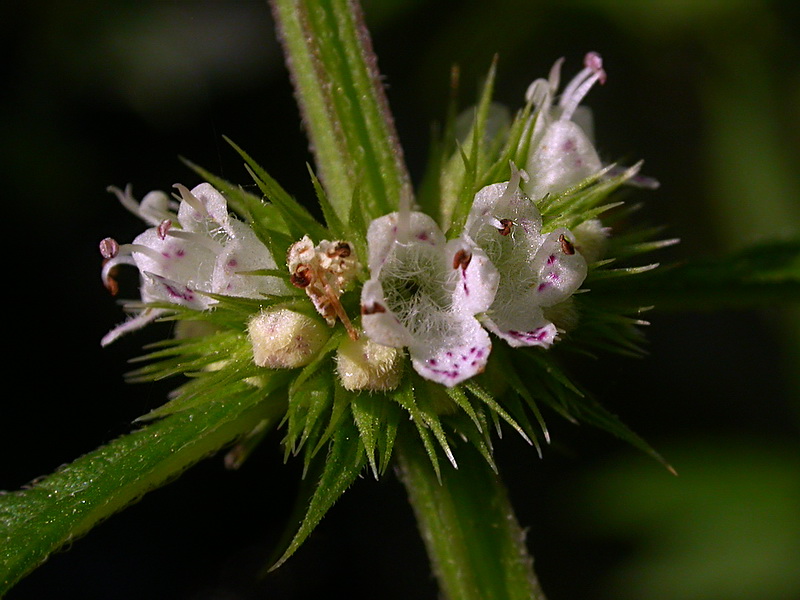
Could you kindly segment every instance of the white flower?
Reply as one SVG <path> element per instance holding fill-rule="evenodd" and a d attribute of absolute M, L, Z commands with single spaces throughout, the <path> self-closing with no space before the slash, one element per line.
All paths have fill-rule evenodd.
<path fill-rule="evenodd" d="M 102 272 L 103 281 L 112 292 L 117 292 L 113 275 L 119 264 L 135 265 L 140 272 L 140 294 L 142 303 L 167 302 L 204 311 L 216 302 L 204 293 L 256 298 L 266 294 L 280 293 L 285 287 L 277 278 L 250 275 L 243 272 L 272 268 L 276 266 L 269 252 L 248 225 L 230 216 L 223 196 L 209 184 L 203 183 L 190 191 L 182 185 L 175 186 L 180 193 L 180 202 L 173 201 L 163 192 L 150 192 L 140 204 L 134 200 L 128 187 L 124 192 L 111 187 L 123 205 L 152 226 L 136 237 L 132 244 L 118 245 L 111 237 L 101 241 L 101 252 L 106 259 Z M 109 344 L 124 333 L 138 329 L 157 318 L 164 310 L 145 308 L 132 318 L 111 330 L 102 340 L 103 345 Z M 135 312 L 132 304 L 127 308 Z"/>
<path fill-rule="evenodd" d="M 569 298 L 583 282 L 587 272 L 586 261 L 576 249 L 574 236 L 566 229 L 560 228 L 547 234 L 541 234 L 542 219 L 534 203 L 519 189 L 519 183 L 524 174 L 512 167 L 511 181 L 486 186 L 476 194 L 465 228 L 464 236 L 483 250 L 500 275 L 499 283 L 494 301 L 482 320 L 487 328 L 513 346 L 535 346 L 549 347 L 556 338 L 557 327 L 543 315 L 543 308 L 552 306 Z"/>
<path fill-rule="evenodd" d="M 534 104 L 537 115 L 531 145 L 532 150 L 526 166 L 530 179 L 524 190 L 532 197 L 537 200 L 547 194 L 557 194 L 600 172 L 603 166 L 592 142 L 591 114 L 579 104 L 596 82 L 604 83 L 606 76 L 600 55 L 590 51 L 584 58 L 584 68 L 564 88 L 557 105 L 553 105 L 560 81 L 560 71 L 563 59 L 559 59 L 554 65 L 547 80 L 541 79 L 534 81 L 526 91 L 526 99 Z"/>
<path fill-rule="evenodd" d="M 414 369 L 426 378 L 450 387 L 481 372 L 485 367 L 491 348 L 491 339 L 474 316 L 488 309 L 494 298 L 498 280 L 497 272 L 482 250 L 473 247 L 462 239 L 447 241 L 434 220 L 423 212 L 400 211 L 378 218 L 371 223 L 368 230 L 370 280 L 363 286 L 361 299 L 362 325 L 367 336 L 377 343 L 393 347 L 408 347 Z"/>

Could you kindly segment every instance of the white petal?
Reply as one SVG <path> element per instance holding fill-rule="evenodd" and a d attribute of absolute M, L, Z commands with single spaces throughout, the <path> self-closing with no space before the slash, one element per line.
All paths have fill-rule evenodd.
<path fill-rule="evenodd" d="M 155 227 L 147 230 L 135 238 L 134 244 L 145 246 L 158 253 L 158 259 L 154 258 L 150 253 L 134 252 L 133 256 L 137 267 L 142 273 L 148 272 L 196 289 L 211 291 L 210 286 L 213 272 L 216 261 L 216 254 L 209 247 L 196 243 L 191 240 L 168 235 L 162 240 Z M 148 301 L 144 296 L 143 300 Z"/>
<path fill-rule="evenodd" d="M 171 280 L 153 273 L 142 272 L 142 278 L 141 297 L 144 302 L 150 302 L 165 301 L 197 310 L 203 310 L 215 302 L 196 290 L 180 282 Z"/>
<path fill-rule="evenodd" d="M 286 290 L 279 278 L 244 274 L 239 273 L 264 269 L 275 269 L 276 265 L 268 250 L 261 242 L 249 226 L 232 218 L 229 224 L 233 236 L 228 242 L 224 249 L 217 257 L 210 289 L 215 293 L 242 297 L 257 298 L 264 294 L 277 294 Z"/>
<path fill-rule="evenodd" d="M 588 177 L 597 174 L 602 168 L 602 164 L 587 134 L 574 122 L 567 120 L 558 120 L 550 125 L 526 165 L 526 170 L 530 176 L 530 181 L 524 186 L 525 190 L 535 201 L 549 194 L 558 194 L 579 183 Z"/>
<path fill-rule="evenodd" d="M 539 249 L 533 262 L 532 267 L 537 274 L 538 283 L 534 286 L 538 306 L 551 306 L 566 299 L 578 289 L 585 279 L 587 272 L 586 260 L 575 248 L 575 238 L 567 229 L 559 228 L 549 234 Z"/>
<path fill-rule="evenodd" d="M 399 213 L 395 212 L 381 217 L 372 221 L 368 229 L 367 238 L 369 249 L 369 258 L 368 265 L 373 277 L 377 276 L 383 264 L 387 258 L 394 250 L 395 244 L 412 244 L 421 243 L 433 246 L 443 246 L 446 241 L 444 235 L 434 220 L 425 213 L 417 212 L 411 212 L 407 215 L 408 221 L 404 224 Z"/>
<path fill-rule="evenodd" d="M 365 334 L 377 343 L 396 348 L 407 346 L 413 342 L 411 335 L 395 314 L 387 309 L 387 305 L 385 300 L 381 283 L 375 279 L 371 279 L 363 285 L 361 299 L 361 321 Z"/>
<path fill-rule="evenodd" d="M 183 186 L 177 186 L 184 200 L 180 204 L 178 212 L 178 220 L 183 230 L 212 235 L 222 232 L 229 234 L 229 218 L 226 201 L 223 195 L 207 182 L 197 186 L 190 191 Z"/>
<path fill-rule="evenodd" d="M 453 270 L 457 273 L 458 281 L 454 291 L 453 304 L 453 309 L 466 317 L 470 317 L 489 309 L 495 297 L 500 278 L 496 268 L 482 250 L 460 238 L 448 242 L 446 248 L 447 259 Z"/>
<path fill-rule="evenodd" d="M 454 321 L 449 337 L 446 341 L 433 339 L 427 344 L 418 343 L 409 349 L 414 369 L 425 378 L 451 387 L 482 372 L 486 365 L 491 349 L 490 337 L 475 319 Z"/>
<path fill-rule="evenodd" d="M 107 346 L 123 335 L 132 331 L 135 331 L 144 327 L 155 320 L 160 315 L 166 312 L 159 309 L 147 308 L 140 313 L 117 326 L 107 333 L 101 340 L 101 346 Z"/>

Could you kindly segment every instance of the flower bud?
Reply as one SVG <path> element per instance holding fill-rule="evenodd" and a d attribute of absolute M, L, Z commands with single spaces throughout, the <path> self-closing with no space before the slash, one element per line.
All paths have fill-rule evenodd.
<path fill-rule="evenodd" d="M 361 336 L 358 340 L 354 341 L 350 339 L 344 340 L 337 351 L 337 370 L 342 386 L 346 389 L 352 391 L 366 390 L 371 391 L 385 391 L 394 389 L 399 385 L 403 371 L 403 350 L 376 343 L 365 336 Z"/>
<path fill-rule="evenodd" d="M 329 337 L 328 329 L 320 322 L 303 314 L 285 309 L 273 309 L 261 312 L 252 318 L 248 324 L 248 333 L 253 349 L 253 357 L 256 365 L 273 369 L 284 368 L 289 369 L 304 366 L 310 363 Z"/>

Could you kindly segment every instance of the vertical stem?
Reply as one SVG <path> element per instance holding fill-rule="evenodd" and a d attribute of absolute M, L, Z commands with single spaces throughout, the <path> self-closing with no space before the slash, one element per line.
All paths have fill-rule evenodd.
<path fill-rule="evenodd" d="M 359 4 L 354 0 L 270 0 L 303 120 L 316 160 L 316 165 L 330 201 L 340 220 L 347 222 L 353 194 L 358 189 L 372 218 L 397 209 L 402 197 L 411 194 L 410 182 L 377 66 L 377 61 Z"/>
<path fill-rule="evenodd" d="M 406 488 L 437 579 L 444 597 L 451 600 L 545 600 L 532 567 L 533 561 L 527 550 L 523 533 L 517 521 L 502 482 L 473 447 L 464 444 L 458 456 L 459 469 L 444 469 L 440 483 L 416 436 L 405 435 L 398 439 L 396 452 L 399 462 L 401 478 Z"/>

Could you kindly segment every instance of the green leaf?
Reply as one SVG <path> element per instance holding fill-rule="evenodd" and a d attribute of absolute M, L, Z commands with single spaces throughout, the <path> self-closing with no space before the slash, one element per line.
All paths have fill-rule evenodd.
<path fill-rule="evenodd" d="M 659 310 L 695 310 L 736 309 L 774 305 L 778 303 L 793 304 L 800 302 L 800 240 L 788 240 L 757 245 L 726 257 L 699 259 L 662 267 L 653 271 L 626 278 L 624 282 L 598 281 L 592 284 L 592 292 L 601 301 L 613 300 L 631 305 L 652 306 Z"/>
<path fill-rule="evenodd" d="M 404 162 L 370 40 L 358 3 L 347 0 L 271 0 L 272 9 L 295 88 L 304 124 L 316 158 L 316 166 L 330 202 L 342 222 L 346 222 L 355 186 L 362 185 L 366 208 L 371 218 L 396 210 L 401 199 L 412 195 L 408 174 Z"/>
<path fill-rule="evenodd" d="M 362 441 L 369 464 L 375 478 L 378 479 L 379 470 L 375 455 L 382 429 L 383 422 L 382 415 L 382 406 L 389 405 L 382 396 L 374 397 L 367 395 L 353 395 L 351 402 L 351 410 Z"/>
<path fill-rule="evenodd" d="M 266 401 L 254 388 L 250 394 L 242 394 L 173 415 L 111 442 L 38 481 L 30 488 L 0 495 L 0 597 L 21 578 L 44 561 L 54 551 L 86 533 L 97 524 L 125 507 L 149 491 L 171 480 L 193 464 L 250 432 L 265 421 L 275 425 L 283 405 Z"/>
<path fill-rule="evenodd" d="M 286 416 L 288 423 L 286 437 L 284 442 L 287 458 L 289 454 L 297 454 L 306 442 L 311 437 L 314 431 L 320 432 L 324 425 L 322 418 L 330 409 L 333 399 L 333 376 L 330 371 L 322 370 L 307 378 L 299 385 L 292 385 Z"/>
<path fill-rule="evenodd" d="M 245 161 L 246 168 L 261 191 L 273 204 L 279 211 L 292 237 L 298 239 L 307 234 L 317 241 L 328 236 L 327 230 L 300 204 L 287 192 L 280 186 L 274 178 L 242 149 L 226 137 L 225 140 L 236 150 Z"/>
<path fill-rule="evenodd" d="M 325 460 L 325 466 L 316 488 L 311 498 L 308 508 L 296 533 L 285 552 L 269 570 L 275 570 L 291 557 L 316 527 L 327 512 L 356 479 L 366 463 L 366 456 L 354 423 L 344 420 L 338 427 L 328 455 Z"/>

